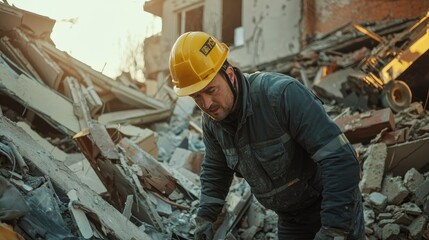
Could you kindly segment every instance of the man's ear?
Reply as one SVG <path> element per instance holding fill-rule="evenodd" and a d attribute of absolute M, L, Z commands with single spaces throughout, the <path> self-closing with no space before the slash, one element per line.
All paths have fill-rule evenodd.
<path fill-rule="evenodd" d="M 234 84 L 235 78 L 235 72 L 232 66 L 230 66 L 226 69 L 226 73 L 227 73 L 229 78 L 232 84 L 233 82 Z"/>

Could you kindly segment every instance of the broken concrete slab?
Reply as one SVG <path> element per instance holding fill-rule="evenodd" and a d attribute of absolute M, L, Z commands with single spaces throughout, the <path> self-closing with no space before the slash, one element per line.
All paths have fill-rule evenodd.
<path fill-rule="evenodd" d="M 393 239 L 397 236 L 399 235 L 400 231 L 400 225 L 391 223 L 393 224 L 386 224 L 382 229 L 382 239 L 385 240 L 389 239 Z"/>
<path fill-rule="evenodd" d="M 130 88 L 122 83 L 114 80 L 93 69 L 89 66 L 83 63 L 76 59 L 71 57 L 66 53 L 61 51 L 54 46 L 44 41 L 37 41 L 37 44 L 50 56 L 57 61 L 66 65 L 73 65 L 73 67 L 81 70 L 82 71 L 86 72 L 91 79 L 94 85 L 100 88 L 109 92 L 113 92 L 116 97 L 134 106 L 139 107 L 147 107 L 155 109 L 170 109 L 170 106 L 156 99 L 147 96 L 143 93 L 135 89 Z M 106 102 L 103 96 L 100 97 Z"/>
<path fill-rule="evenodd" d="M 185 119 L 192 114 L 196 106 L 195 102 L 194 101 L 191 97 L 181 97 L 177 99 L 175 107 L 173 111 L 174 114 L 184 119 Z"/>
<path fill-rule="evenodd" d="M 16 126 L 16 124 L 3 117 L 0 117 L 0 129 L 2 129 L 2 135 L 6 136 L 10 138 L 14 138 L 14 142 L 23 150 L 23 156 L 30 162 L 31 166 L 36 168 L 43 174 L 49 177 L 53 182 L 64 194 L 75 188 L 81 203 L 94 212 L 99 215 L 103 223 L 108 226 L 113 230 L 112 235 L 119 239 L 150 239 L 146 234 L 138 229 L 138 227 L 125 218 L 121 213 L 114 208 L 96 193 L 87 187 L 63 164 L 57 161 L 52 161 L 53 157 L 46 151 L 39 145 L 22 129 Z"/>
<path fill-rule="evenodd" d="M 54 26 L 56 21 L 45 16 L 44 16 L 17 8 L 6 4 L 0 4 L 0 30 L 5 32 L 13 29 L 19 27 L 27 29 L 36 36 L 43 38 L 49 38 Z"/>
<path fill-rule="evenodd" d="M 137 109 L 117 111 L 108 113 L 100 114 L 98 117 L 98 121 L 106 125 L 111 124 L 122 124 L 126 125 L 141 124 L 148 124 L 160 121 L 167 118 L 171 116 L 171 109 L 165 108 L 160 109 Z"/>
<path fill-rule="evenodd" d="M 400 144 L 390 146 L 387 148 L 386 167 L 385 171 L 393 173 L 395 175 L 403 176 L 409 169 L 414 168 L 418 170 L 422 167 L 429 163 L 429 159 L 427 156 L 427 150 L 429 147 L 429 138 L 428 137 L 417 140 L 405 142 Z"/>
<path fill-rule="evenodd" d="M 125 156 L 128 158 L 131 163 L 136 164 L 142 169 L 143 173 L 140 179 L 145 182 L 146 182 L 167 196 L 171 194 L 176 188 L 175 183 L 176 182 L 172 175 L 165 169 L 163 165 L 155 159 L 149 154 L 143 150 L 136 144 L 127 138 L 123 138 L 118 144 L 124 151 Z"/>
<path fill-rule="evenodd" d="M 426 180 L 418 186 L 415 192 L 415 196 L 416 198 L 415 202 L 418 204 L 423 204 L 426 200 L 427 202 L 427 198 L 429 195 L 429 180 Z"/>
<path fill-rule="evenodd" d="M 15 64 L 21 68 L 37 80 L 42 81 L 40 76 L 31 64 L 23 54 L 21 50 L 12 45 L 9 38 L 10 37 L 4 36 L 0 39 L 0 50 L 10 58 L 13 62 Z M 7 56 L 2 56 L 5 57 Z"/>
<path fill-rule="evenodd" d="M 420 216 L 416 218 L 408 227 L 409 232 L 412 239 L 421 239 L 423 232 L 424 231 L 426 227 L 427 219 L 425 216 Z"/>
<path fill-rule="evenodd" d="M 148 128 L 141 128 L 136 126 L 130 125 L 107 125 L 107 129 L 112 128 L 116 129 L 121 132 L 124 136 L 128 137 L 131 141 L 135 143 L 142 149 L 146 152 L 153 156 L 156 160 L 157 158 L 158 152 L 157 137 L 157 133 Z"/>
<path fill-rule="evenodd" d="M 357 71 L 351 68 L 347 68 L 345 69 L 339 70 L 329 75 L 328 75 L 318 83 L 317 84 L 312 86 L 312 87 L 320 96 L 324 97 L 324 96 L 328 98 L 341 99 L 344 97 L 341 91 L 341 89 L 342 83 L 346 82 L 349 75 Z"/>
<path fill-rule="evenodd" d="M 374 137 L 384 129 L 391 130 L 395 130 L 395 125 L 393 113 L 388 107 L 384 109 L 376 110 L 371 110 L 363 113 L 337 118 L 335 121 L 342 131 L 346 136 L 352 144 L 353 143 L 367 141 Z"/>
<path fill-rule="evenodd" d="M 47 151 L 50 152 L 55 159 L 59 161 L 65 161 L 67 157 L 67 153 L 66 153 L 60 149 L 49 142 L 49 141 L 42 137 L 36 132 L 25 122 L 20 121 L 15 124 L 20 127 L 24 130 L 40 145 Z"/>
<path fill-rule="evenodd" d="M 110 195 L 109 203 L 115 206 L 116 209 L 123 211 L 128 195 L 133 195 L 139 200 L 134 202 L 132 212 L 134 217 L 140 221 L 145 222 L 153 226 L 161 232 L 165 232 L 165 226 L 156 210 L 154 205 L 150 200 L 147 193 L 144 189 L 136 173 L 128 163 L 127 157 L 122 147 L 117 146 L 113 140 L 118 141 L 122 139 L 115 139 L 119 136 L 110 136 L 108 132 L 104 126 L 97 123 L 93 123 L 91 119 L 88 123 L 89 128 L 82 131 L 75 135 L 74 139 L 82 152 L 89 161 L 92 167 L 101 180 L 105 185 Z M 138 146 L 135 148 L 142 151 Z M 133 155 L 130 151 L 128 154 Z"/>
<path fill-rule="evenodd" d="M 86 239 L 91 239 L 94 235 L 94 231 L 91 226 L 89 221 L 85 214 L 85 212 L 78 208 L 73 207 L 72 201 L 79 201 L 79 199 L 77 195 L 76 190 L 72 189 L 67 194 L 70 200 L 68 207 L 72 217 L 75 222 L 77 226 L 78 232 L 79 230 L 80 235 Z"/>
<path fill-rule="evenodd" d="M 369 196 L 368 198 L 370 205 L 374 208 L 378 210 L 382 210 L 386 207 L 387 203 L 387 196 L 384 195 L 378 192 L 372 192 Z"/>
<path fill-rule="evenodd" d="M 424 177 L 423 174 L 422 174 L 414 168 L 411 168 L 411 169 L 407 171 L 404 177 L 404 183 L 407 188 L 410 192 L 415 193 L 416 190 L 419 185 L 424 181 Z"/>
<path fill-rule="evenodd" d="M 99 178 L 90 164 L 83 154 L 79 153 L 73 154 L 67 154 L 64 164 L 75 174 L 77 175 L 80 180 L 95 192 L 101 195 L 107 192 L 106 188 Z"/>
<path fill-rule="evenodd" d="M 64 74 L 64 71 L 60 68 L 56 62 L 52 60 L 49 56 L 40 49 L 38 45 L 31 40 L 21 29 L 15 28 L 12 33 L 14 39 L 14 43 L 18 46 L 29 61 L 40 76 L 42 81 L 52 88 L 58 90 L 60 86 L 61 81 Z"/>
<path fill-rule="evenodd" d="M 359 184 L 360 189 L 362 193 L 370 193 L 374 191 L 380 191 L 383 178 L 386 158 L 387 153 L 386 149 L 386 145 L 383 143 L 378 143 L 380 144 L 375 144 L 368 147 L 368 155 L 366 159 L 363 164 L 363 171 L 362 178 Z"/>
<path fill-rule="evenodd" d="M 41 84 L 35 80 L 30 78 L 23 74 L 19 75 L 12 70 L 2 58 L 0 58 L 0 90 L 6 94 L 38 114 L 55 128 L 69 135 L 73 135 L 75 133 L 80 131 L 80 127 L 77 119 L 73 113 L 73 106 L 71 102 L 56 92 L 51 90 L 48 86 Z M 55 103 L 55 107 L 54 109 L 51 104 L 46 103 Z"/>
<path fill-rule="evenodd" d="M 408 190 L 405 186 L 402 180 L 401 176 L 392 177 L 388 176 L 386 176 L 383 180 L 382 186 L 381 193 L 387 197 L 387 200 L 389 204 L 400 205 L 409 194 Z"/>
<path fill-rule="evenodd" d="M 203 158 L 204 154 L 203 153 L 195 152 L 185 149 L 178 147 L 174 150 L 174 151 L 168 163 L 168 165 L 172 166 L 174 168 L 184 168 L 194 173 L 199 174 L 201 169 L 201 165 Z"/>

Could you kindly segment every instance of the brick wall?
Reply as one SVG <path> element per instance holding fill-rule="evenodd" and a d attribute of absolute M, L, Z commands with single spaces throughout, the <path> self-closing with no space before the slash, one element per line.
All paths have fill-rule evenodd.
<path fill-rule="evenodd" d="M 342 26 L 350 22 L 354 23 L 377 22 L 385 20 L 400 19 L 412 19 L 424 16 L 429 9 L 429 0 L 302 0 L 303 8 L 303 15 L 302 24 L 303 30 L 302 34 L 303 40 L 316 34 L 321 34 L 329 32 Z"/>

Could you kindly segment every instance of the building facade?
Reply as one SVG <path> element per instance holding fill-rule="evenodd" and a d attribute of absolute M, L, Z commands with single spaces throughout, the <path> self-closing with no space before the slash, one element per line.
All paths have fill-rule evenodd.
<path fill-rule="evenodd" d="M 162 18 L 162 32 L 146 39 L 144 44 L 145 74 L 146 79 L 158 81 L 158 85 L 163 83 L 169 79 L 168 60 L 170 49 L 177 38 L 183 33 L 189 31 L 204 31 L 212 34 L 230 46 L 229 62 L 245 70 L 258 70 L 260 66 L 277 62 L 281 59 L 285 59 L 298 53 L 312 40 L 317 38 L 336 29 L 349 25 L 375 22 L 398 19 L 412 19 L 424 16 L 429 9 L 429 0 L 326 0 L 322 1 L 310 0 L 255 0 L 251 1 L 237 0 L 152 0 L 145 3 L 144 10 Z"/>

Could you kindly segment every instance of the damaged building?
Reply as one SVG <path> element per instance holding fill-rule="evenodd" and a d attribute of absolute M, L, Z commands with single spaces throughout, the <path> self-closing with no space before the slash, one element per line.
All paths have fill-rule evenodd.
<path fill-rule="evenodd" d="M 274 71 L 291 75 L 313 90 L 325 103 L 326 110 L 354 146 L 362 167 L 362 178 L 359 186 L 363 195 L 367 239 L 429 239 L 429 167 L 428 163 L 429 125 L 428 105 L 429 73 L 425 67 L 429 62 L 429 1 L 368 1 L 347 0 L 339 1 L 248 1 L 236 0 L 200 1 L 150 0 L 142 6 L 143 10 L 163 18 L 162 32 L 146 39 L 144 44 L 145 78 L 156 91 L 143 91 L 137 82 L 125 77 L 110 78 L 55 47 L 50 37 L 55 20 L 0 2 L 0 238 L 8 239 L 193 239 L 196 212 L 199 202 L 199 173 L 204 151 L 199 111 L 191 101 L 177 98 L 170 86 L 168 53 L 177 37 L 187 31 L 205 31 L 218 37 L 230 46 L 230 62 L 247 72 L 258 71 Z M 277 216 L 254 199 L 247 183 L 237 176 L 233 182 L 222 213 L 216 221 L 215 239 L 277 239 Z"/>

